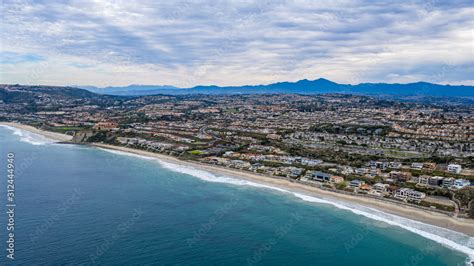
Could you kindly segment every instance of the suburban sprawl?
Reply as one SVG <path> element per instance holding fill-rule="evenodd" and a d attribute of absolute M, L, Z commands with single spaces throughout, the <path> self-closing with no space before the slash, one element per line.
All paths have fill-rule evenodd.
<path fill-rule="evenodd" d="M 474 218 L 474 152 L 474 111 L 471 104 L 459 102 L 412 101 L 340 94 L 303 95 L 293 94 L 192 95 L 117 96 L 97 94 L 82 89 L 40 86 L 0 85 L 0 121 L 27 124 L 45 130 L 72 135 L 74 143 L 102 143 L 150 151 L 192 161 L 289 180 L 330 191 L 372 198 L 434 211 L 458 217 Z"/>

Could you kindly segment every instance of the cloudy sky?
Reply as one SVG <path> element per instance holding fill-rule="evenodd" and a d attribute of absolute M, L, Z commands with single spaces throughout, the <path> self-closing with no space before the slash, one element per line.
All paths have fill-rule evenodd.
<path fill-rule="evenodd" d="M 0 83 L 113 86 L 135 84 L 190 86 L 201 84 L 231 85 L 258 84 L 324 77 L 340 83 L 425 81 L 446 84 L 474 84 L 474 5 L 472 1 L 368 1 L 292 1 L 288 0 L 236 1 L 111 1 L 16 1 L 2 0 L 0 26 Z"/>

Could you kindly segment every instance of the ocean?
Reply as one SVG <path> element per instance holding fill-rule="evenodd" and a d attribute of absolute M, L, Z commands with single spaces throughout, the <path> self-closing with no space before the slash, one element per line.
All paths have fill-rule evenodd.
<path fill-rule="evenodd" d="M 85 146 L 57 144 L 39 135 L 8 127 L 0 127 L 0 205 L 2 209 L 0 219 L 1 256 L 0 264 L 36 265 L 41 264 L 74 264 L 91 265 L 95 264 L 168 265 L 465 265 L 474 259 L 474 239 L 463 234 L 413 221 L 348 203 L 328 201 L 227 176 L 222 176 L 195 169 L 135 155 Z M 7 258 L 7 157 L 9 152 L 13 152 L 15 169 L 14 260 Z"/>

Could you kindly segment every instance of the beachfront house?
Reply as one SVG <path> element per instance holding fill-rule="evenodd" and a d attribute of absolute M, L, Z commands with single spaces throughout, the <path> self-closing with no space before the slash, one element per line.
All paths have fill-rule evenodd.
<path fill-rule="evenodd" d="M 377 183 L 372 186 L 372 190 L 373 190 L 378 193 L 383 194 L 388 192 L 388 190 L 389 184 Z"/>
<path fill-rule="evenodd" d="M 321 182 L 329 182 L 331 178 L 331 176 L 332 175 L 328 174 L 318 171 L 307 171 L 305 177 L 309 179 Z"/>
<path fill-rule="evenodd" d="M 350 187 L 353 188 L 360 188 L 362 184 L 366 183 L 365 182 L 360 180 L 351 180 L 349 184 Z"/>
<path fill-rule="evenodd" d="M 401 189 L 397 189 L 394 196 L 395 198 L 407 201 L 416 201 L 418 202 L 422 200 L 426 197 L 426 194 L 409 188 L 399 188 Z"/>
<path fill-rule="evenodd" d="M 229 162 L 229 166 L 239 169 L 247 169 L 251 167 L 251 164 L 248 162 L 241 160 L 232 160 Z"/>
<path fill-rule="evenodd" d="M 289 167 L 289 174 L 288 172 L 287 177 L 293 178 L 297 178 L 298 177 L 303 173 L 304 169 L 302 168 L 293 167 Z"/>
<path fill-rule="evenodd" d="M 329 182 L 330 180 L 331 175 L 320 171 L 314 171 L 316 172 L 312 172 L 309 178 L 317 181 L 324 182 Z"/>
<path fill-rule="evenodd" d="M 330 178 L 329 182 L 335 184 L 342 183 L 344 180 L 344 178 L 340 176 L 332 175 Z"/>

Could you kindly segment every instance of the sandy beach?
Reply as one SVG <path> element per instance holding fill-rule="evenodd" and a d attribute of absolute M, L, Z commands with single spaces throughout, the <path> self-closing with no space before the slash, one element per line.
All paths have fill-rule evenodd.
<path fill-rule="evenodd" d="M 45 137 L 59 142 L 68 141 L 72 140 L 72 136 L 67 135 L 59 133 L 42 130 L 36 128 L 32 126 L 17 123 L 7 122 L 0 122 L 0 125 L 4 125 L 14 127 L 16 128 L 25 130 L 33 133 L 41 135 Z"/>
<path fill-rule="evenodd" d="M 474 221 L 469 219 L 455 218 L 439 213 L 422 210 L 414 207 L 404 206 L 400 206 L 379 200 L 374 199 L 342 194 L 332 192 L 313 187 L 284 180 L 232 169 L 200 163 L 180 160 L 176 158 L 169 156 L 146 151 L 124 147 L 95 143 L 93 146 L 125 152 L 159 159 L 164 161 L 191 167 L 201 169 L 216 174 L 240 178 L 252 181 L 257 183 L 269 185 L 292 191 L 301 193 L 309 196 L 313 196 L 327 200 L 335 200 L 358 204 L 369 207 L 388 213 L 429 224 L 434 225 L 463 233 L 470 236 L 474 236 Z"/>
<path fill-rule="evenodd" d="M 324 199 L 329 201 L 334 200 L 346 202 L 353 204 L 355 203 L 364 206 L 376 209 L 381 211 L 410 219 L 460 232 L 474 237 L 474 220 L 450 217 L 444 214 L 420 209 L 408 206 L 398 205 L 380 200 L 351 195 L 347 195 L 323 190 L 318 188 L 288 181 L 289 180 L 275 178 L 227 168 L 195 162 L 181 160 L 170 156 L 131 148 L 98 143 L 92 144 L 92 146 L 135 154 L 143 156 L 152 157 L 163 161 L 190 167 L 204 170 L 215 174 L 239 178 L 270 186 L 276 187 L 295 192 Z M 0 123 L 6 125 L 29 131 L 59 141 L 66 141 L 71 140 L 71 136 L 40 130 L 30 126 L 13 123 Z"/>

